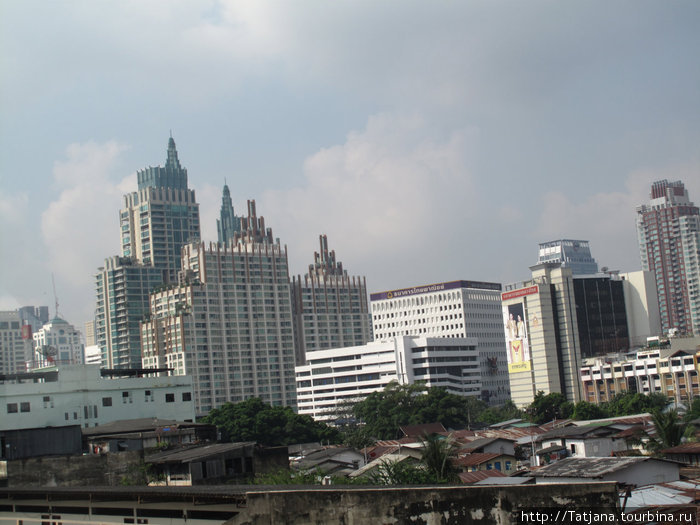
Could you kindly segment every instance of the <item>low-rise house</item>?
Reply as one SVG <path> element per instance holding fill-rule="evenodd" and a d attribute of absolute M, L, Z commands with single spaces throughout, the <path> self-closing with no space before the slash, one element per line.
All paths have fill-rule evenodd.
<path fill-rule="evenodd" d="M 155 485 L 181 485 L 185 486 L 234 482 L 247 482 L 254 478 L 256 474 L 275 472 L 288 467 L 288 450 L 286 446 L 278 447 L 262 447 L 253 442 L 241 442 L 237 443 L 220 443 L 169 450 L 146 456 L 144 462 L 153 469 L 157 481 L 150 484 Z"/>
<path fill-rule="evenodd" d="M 501 479 L 507 477 L 506 475 L 499 471 L 495 470 L 488 471 L 461 472 L 457 475 L 463 484 L 470 485 L 475 484 L 487 478 L 492 478 Z"/>
<path fill-rule="evenodd" d="M 460 453 L 464 452 L 471 453 L 497 453 L 515 456 L 515 441 L 507 439 L 495 437 L 491 437 L 489 438 L 480 438 L 464 443 L 460 445 Z"/>
<path fill-rule="evenodd" d="M 299 470 L 307 471 L 314 470 L 324 474 L 347 475 L 365 465 L 363 454 L 349 447 L 328 447 L 314 451 L 295 461 L 292 466 Z"/>
<path fill-rule="evenodd" d="M 680 445 L 662 450 L 661 453 L 667 458 L 678 462 L 688 466 L 692 466 L 696 467 L 700 466 L 700 442 L 694 442 L 690 443 L 684 443 Z"/>
<path fill-rule="evenodd" d="M 534 470 L 531 475 L 535 477 L 537 483 L 579 483 L 583 481 L 613 481 L 627 485 L 642 486 L 651 484 L 678 481 L 680 476 L 680 464 L 671 461 L 648 457 L 579 457 L 577 458 L 566 458 Z"/>
<path fill-rule="evenodd" d="M 618 439 L 613 436 L 619 431 L 608 426 L 590 425 L 581 426 L 571 425 L 551 430 L 538 436 L 534 441 L 535 449 L 534 465 L 539 466 L 566 457 L 608 457 L 621 450 L 628 450 L 627 442 L 624 438 Z"/>
<path fill-rule="evenodd" d="M 413 463 L 418 463 L 422 456 L 422 451 L 418 449 L 406 448 L 399 449 L 397 448 L 395 452 L 385 454 L 369 462 L 362 467 L 348 474 L 348 478 L 358 478 L 370 476 L 382 466 L 391 463 L 398 463 L 402 462 Z"/>
<path fill-rule="evenodd" d="M 507 475 L 512 474 L 516 469 L 516 460 L 513 454 L 493 453 L 473 453 L 458 457 L 452 462 L 456 467 L 463 472 L 488 471 L 493 470 L 501 472 Z"/>
<path fill-rule="evenodd" d="M 85 449 L 90 453 L 96 453 L 119 452 L 129 450 L 142 450 L 157 447 L 165 447 L 186 445 L 217 440 L 217 428 L 213 425 L 154 418 L 142 418 L 136 419 L 117 421 L 94 427 L 82 429 L 83 440 L 85 444 Z"/>

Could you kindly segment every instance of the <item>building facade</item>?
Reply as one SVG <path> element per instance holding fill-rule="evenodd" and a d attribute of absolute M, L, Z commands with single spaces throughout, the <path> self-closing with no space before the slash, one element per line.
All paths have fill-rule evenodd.
<path fill-rule="evenodd" d="M 508 377 L 507 354 L 503 339 L 503 325 L 501 317 L 501 285 L 497 283 L 466 281 L 449 282 L 370 294 L 373 329 L 375 340 L 381 341 L 400 336 L 444 337 L 449 338 L 474 338 L 477 342 L 482 390 L 480 396 L 482 400 L 495 405 L 502 404 L 510 399 L 510 387 Z"/>
<path fill-rule="evenodd" d="M 505 329 L 511 397 L 518 407 L 528 406 L 539 390 L 547 394 L 558 392 L 563 394 L 569 402 L 578 402 L 582 399 L 579 371 L 582 362 L 574 293 L 574 284 L 571 269 L 563 267 L 558 263 L 547 263 L 532 266 L 532 280 L 507 286 L 502 294 L 503 305 L 501 322 Z"/>
<path fill-rule="evenodd" d="M 692 203 L 682 182 L 662 180 L 652 183 L 649 203 L 637 207 L 637 228 L 641 260 L 643 270 L 654 272 L 656 282 L 662 328 L 665 332 L 673 331 L 683 334 L 700 334 L 700 209 Z"/>
<path fill-rule="evenodd" d="M 641 270 L 636 272 L 619 273 L 622 280 L 625 299 L 626 314 L 631 347 L 646 346 L 647 338 L 661 335 L 662 333 L 656 285 L 653 273 L 648 271 Z"/>
<path fill-rule="evenodd" d="M 199 210 L 194 191 L 188 188 L 187 170 L 180 165 L 174 140 L 170 136 L 165 166 L 149 167 L 137 172 L 138 190 L 124 196 L 124 205 L 120 212 L 121 250 L 123 256 L 108 258 L 96 276 L 97 305 L 96 310 L 96 343 L 103 350 L 102 365 L 109 368 L 133 368 L 141 366 L 140 330 L 139 323 L 147 312 L 149 294 L 156 286 L 177 281 L 177 276 L 181 266 L 181 249 L 184 244 L 200 238 Z"/>
<path fill-rule="evenodd" d="M 80 333 L 72 324 L 57 316 L 33 334 L 35 356 L 34 361 L 39 368 L 53 364 L 81 365 L 85 362 L 84 347 Z"/>
<path fill-rule="evenodd" d="M 254 201 L 248 201 L 248 217 L 242 219 L 242 231 L 236 234 L 233 242 L 224 245 L 193 243 L 183 247 L 183 269 L 180 282 L 151 295 L 149 319 L 142 324 L 143 367 L 171 367 L 177 375 L 187 374 L 193 377 L 197 415 L 203 415 L 226 402 L 239 402 L 256 396 L 273 405 L 296 406 L 294 366 L 295 362 L 290 283 L 286 250 L 272 236 L 272 232 L 256 214 Z"/>
<path fill-rule="evenodd" d="M 630 392 L 647 394 L 658 393 L 666 395 L 671 402 L 680 403 L 689 406 L 693 399 L 700 395 L 698 354 L 692 350 L 680 350 L 669 348 L 648 348 L 635 352 L 599 357 L 585 360 L 580 370 L 584 400 L 593 403 L 600 403 L 610 401 L 618 394 Z"/>
<path fill-rule="evenodd" d="M 397 336 L 386 340 L 370 342 L 366 345 L 315 351 L 307 354 L 307 364 L 296 367 L 298 409 L 300 414 L 307 414 L 318 420 L 329 420 L 338 418 L 336 410 L 348 402 L 362 399 L 373 392 L 380 391 L 393 381 L 403 385 L 422 381 L 427 387 L 441 387 L 454 394 L 465 396 L 478 396 L 481 390 L 481 375 L 476 339 L 415 336 Z"/>
<path fill-rule="evenodd" d="M 0 311 L 0 374 L 8 374 L 26 371 L 26 363 L 32 361 L 32 347 L 31 328 L 28 324 L 23 330 L 22 320 L 19 311 Z"/>
<path fill-rule="evenodd" d="M 241 231 L 241 218 L 235 215 L 229 188 L 225 183 L 223 190 L 222 199 L 222 205 L 220 211 L 220 217 L 217 221 L 217 228 L 218 242 L 222 244 L 233 241 L 235 233 Z"/>
<path fill-rule="evenodd" d="M 194 404 L 192 398 L 192 382 L 190 377 L 144 377 L 109 379 L 103 378 L 97 365 L 68 365 L 41 370 L 33 374 L 24 374 L 18 378 L 5 378 L 0 384 L 0 413 L 2 417 L 2 425 L 5 430 L 76 425 L 86 428 L 119 420 L 152 417 L 182 421 L 194 421 Z"/>
<path fill-rule="evenodd" d="M 105 260 L 104 266 L 99 269 L 96 278 L 96 338 L 102 353 L 101 363 L 107 368 L 136 368 L 141 367 L 140 323 L 149 310 L 148 298 L 151 291 L 163 284 L 163 270 L 152 266 L 139 263 L 131 258 L 114 256 Z"/>
<path fill-rule="evenodd" d="M 598 273 L 598 264 L 591 254 L 589 241 L 581 240 L 562 239 L 539 244 L 538 260 L 537 264 L 552 263 L 559 263 L 566 268 L 570 268 L 573 276 L 582 275 L 594 274 Z"/>
<path fill-rule="evenodd" d="M 292 281 L 293 316 L 294 316 L 296 359 L 297 364 L 304 364 L 307 353 L 325 349 L 363 345 L 372 339 L 365 277 L 349 277 L 341 262 L 337 261 L 334 251 L 329 251 L 326 235 L 320 235 L 320 251 L 314 253 L 314 261 L 305 277 L 297 276 Z"/>

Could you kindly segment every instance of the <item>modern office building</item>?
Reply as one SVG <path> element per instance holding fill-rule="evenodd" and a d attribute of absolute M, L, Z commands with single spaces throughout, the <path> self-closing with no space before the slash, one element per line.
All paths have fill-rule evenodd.
<path fill-rule="evenodd" d="M 194 404 L 192 398 L 192 382 L 190 377 L 131 377 L 109 378 L 102 375 L 98 365 L 68 365 L 48 368 L 15 376 L 4 377 L 0 384 L 0 411 L 3 430 L 68 426 L 77 424 L 85 428 L 120 420 L 143 418 L 149 417 L 182 421 L 194 421 Z"/>
<path fill-rule="evenodd" d="M 373 329 L 375 340 L 382 341 L 401 336 L 443 337 L 450 338 L 474 338 L 477 342 L 482 389 L 480 398 L 490 404 L 499 405 L 510 399 L 510 388 L 508 376 L 507 353 L 503 338 L 503 325 L 501 317 L 501 285 L 496 283 L 469 281 L 453 281 L 370 294 Z"/>
<path fill-rule="evenodd" d="M 681 181 L 671 182 L 664 180 L 652 183 L 649 203 L 637 207 L 637 228 L 641 260 L 643 270 L 654 272 L 656 282 L 662 328 L 665 332 L 673 331 L 682 334 L 700 334 L 700 209 L 690 201 L 688 193 Z"/>
<path fill-rule="evenodd" d="M 560 263 L 565 268 L 570 268 L 573 276 L 592 274 L 598 273 L 598 265 L 591 253 L 589 242 L 584 240 L 580 240 L 562 239 L 539 244 L 538 260 L 536 264 L 551 263 Z"/>
<path fill-rule="evenodd" d="M 163 285 L 163 269 L 140 263 L 131 258 L 114 256 L 105 260 L 105 265 L 99 269 L 96 278 L 96 336 L 98 345 L 102 351 L 102 365 L 107 368 L 136 368 L 141 367 L 140 323 L 149 310 L 149 294 L 158 286 Z"/>
<path fill-rule="evenodd" d="M 481 390 L 481 377 L 476 339 L 415 336 L 397 336 L 381 341 L 373 341 L 366 345 L 315 351 L 307 354 L 307 364 L 296 367 L 298 409 L 300 414 L 307 414 L 318 420 L 329 420 L 338 418 L 336 410 L 345 403 L 361 399 L 373 392 L 381 390 L 393 381 L 403 384 L 412 384 L 419 381 L 430 387 L 441 387 L 454 394 L 465 396 L 478 396 Z"/>
<path fill-rule="evenodd" d="M 91 346 L 97 346 L 96 331 L 96 324 L 94 318 L 92 320 L 85 322 L 84 328 L 85 342 L 86 347 Z"/>
<path fill-rule="evenodd" d="M 85 360 L 84 351 L 84 346 L 80 332 L 72 325 L 60 317 L 56 316 L 39 330 L 33 334 L 34 346 L 34 357 L 35 367 L 43 367 L 55 364 L 66 365 L 83 365 Z"/>
<path fill-rule="evenodd" d="M 528 406 L 539 390 L 547 394 L 558 392 L 563 394 L 569 402 L 579 402 L 582 398 L 579 370 L 582 362 L 575 302 L 574 281 L 571 268 L 564 267 L 559 263 L 544 263 L 531 267 L 532 279 L 525 282 L 506 286 L 502 296 L 502 324 L 505 328 L 511 398 L 518 407 Z"/>
<path fill-rule="evenodd" d="M 254 201 L 248 201 L 248 216 L 241 221 L 241 232 L 236 233 L 232 243 L 206 245 L 192 242 L 183 248 L 183 268 L 179 284 L 173 284 L 151 295 L 149 319 L 142 324 L 143 367 L 171 367 L 177 375 L 187 374 L 193 377 L 197 415 L 203 415 L 227 402 L 238 402 L 256 396 L 271 404 L 296 407 L 294 368 L 295 364 L 291 298 L 287 253 L 256 213 Z"/>
<path fill-rule="evenodd" d="M 97 344 L 103 349 L 103 366 L 114 368 L 132 368 L 141 366 L 140 332 L 139 323 L 148 309 L 148 295 L 156 286 L 177 281 L 177 275 L 181 267 L 181 248 L 185 243 L 200 239 L 199 210 L 194 191 L 188 188 L 187 170 L 180 165 L 174 140 L 170 136 L 165 166 L 149 167 L 137 172 L 138 190 L 124 196 L 124 206 L 120 212 L 121 248 L 123 256 L 108 258 L 96 277 L 97 298 L 96 321 Z"/>
<path fill-rule="evenodd" d="M 624 281 L 616 274 L 574 275 L 573 283 L 574 297 L 581 354 L 583 358 L 614 352 L 626 351 L 630 346 L 625 298 Z"/>
<path fill-rule="evenodd" d="M 225 183 L 223 190 L 222 199 L 222 204 L 220 212 L 220 217 L 217 221 L 217 226 L 218 242 L 222 244 L 233 241 L 235 233 L 241 231 L 241 218 L 235 215 L 229 188 Z"/>
<path fill-rule="evenodd" d="M 23 325 L 30 325 L 33 333 L 42 328 L 49 320 L 49 310 L 48 306 L 25 306 L 19 308 L 18 311 Z"/>
<path fill-rule="evenodd" d="M 325 349 L 363 345 L 372 339 L 365 278 L 358 276 L 349 277 L 341 262 L 337 260 L 334 250 L 329 251 L 327 237 L 320 235 L 320 251 L 314 253 L 314 263 L 310 265 L 307 275 L 294 277 L 292 281 L 292 292 L 295 338 L 296 360 L 297 364 L 303 364 L 309 352 Z"/>
<path fill-rule="evenodd" d="M 32 343 L 31 328 L 29 325 L 23 326 L 21 317 L 19 311 L 0 311 L 0 374 L 8 374 L 22 372 L 26 371 L 26 364 L 32 360 Z"/>

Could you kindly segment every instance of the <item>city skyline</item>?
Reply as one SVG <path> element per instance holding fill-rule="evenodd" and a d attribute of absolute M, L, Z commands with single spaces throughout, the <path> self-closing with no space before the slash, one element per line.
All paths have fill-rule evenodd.
<path fill-rule="evenodd" d="M 564 238 L 587 239 L 599 265 L 630 272 L 641 267 L 635 229 L 635 207 L 647 201 L 651 182 L 683 180 L 692 202 L 700 202 L 700 118 L 693 108 L 700 77 L 693 51 L 699 43 L 700 6 L 686 1 L 669 6 L 655 3 L 560 5 L 546 3 L 435 5 L 408 3 L 365 6 L 341 2 L 333 8 L 219 2 L 89 5 L 66 3 L 59 6 L 25 2 L 5 5 L 0 20 L 0 71 L 5 80 L 0 96 L 0 251 L 6 254 L 0 267 L 0 309 L 54 304 L 50 275 L 54 273 L 61 315 L 79 328 L 94 312 L 94 273 L 107 256 L 118 253 L 118 212 L 124 194 L 136 191 L 136 171 L 161 164 L 170 129 L 200 204 L 203 241 L 215 241 L 224 181 L 230 187 L 234 209 L 241 210 L 248 199 L 256 199 L 267 222 L 288 248 L 291 274 L 302 274 L 323 233 L 353 275 L 366 275 L 368 292 L 401 288 L 415 283 L 471 279 L 506 283 L 524 279 L 537 259 L 537 243 Z"/>

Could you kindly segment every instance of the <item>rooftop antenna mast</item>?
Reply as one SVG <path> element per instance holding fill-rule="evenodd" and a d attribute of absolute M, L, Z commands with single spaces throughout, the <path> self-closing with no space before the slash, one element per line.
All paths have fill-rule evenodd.
<path fill-rule="evenodd" d="M 55 317 L 58 317 L 58 310 L 59 304 L 56 292 L 56 291 L 54 275 L 52 272 L 52 282 L 53 292 L 55 304 Z"/>

